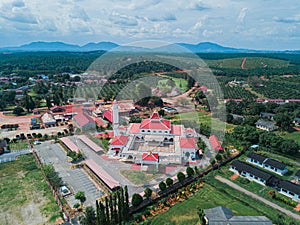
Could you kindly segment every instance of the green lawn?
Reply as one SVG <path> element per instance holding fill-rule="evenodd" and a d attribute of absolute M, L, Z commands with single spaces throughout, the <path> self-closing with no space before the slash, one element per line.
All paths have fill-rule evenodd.
<path fill-rule="evenodd" d="M 19 141 L 15 143 L 9 143 L 10 150 L 20 150 L 27 149 L 28 147 L 28 145 L 27 141 Z"/>
<path fill-rule="evenodd" d="M 121 170 L 120 173 L 133 183 L 137 185 L 142 185 L 148 183 L 148 182 L 161 176 L 163 174 L 155 173 L 147 173 L 143 171 L 135 170 Z"/>
<path fill-rule="evenodd" d="M 206 177 L 206 182 L 204 186 L 197 193 L 186 200 L 180 203 L 178 203 L 169 210 L 154 217 L 151 224 L 156 225 L 166 225 L 164 224 L 173 225 L 177 225 L 196 224 L 198 221 L 198 217 L 196 213 L 198 207 L 205 209 L 214 207 L 219 206 L 224 206 L 232 210 L 235 215 L 246 216 L 266 216 L 272 220 L 275 221 L 281 213 L 278 212 L 272 208 L 249 197 L 216 180 L 212 176 Z"/>
<path fill-rule="evenodd" d="M 300 131 L 295 131 L 297 132 L 288 133 L 288 134 L 283 136 L 283 138 L 287 139 L 291 139 L 294 140 L 300 144 Z"/>
<path fill-rule="evenodd" d="M 59 207 L 57 205 L 47 184 L 44 179 L 41 171 L 37 166 L 33 156 L 31 155 L 23 155 L 13 162 L 0 164 L 0 224 L 53 224 L 60 215 Z"/>

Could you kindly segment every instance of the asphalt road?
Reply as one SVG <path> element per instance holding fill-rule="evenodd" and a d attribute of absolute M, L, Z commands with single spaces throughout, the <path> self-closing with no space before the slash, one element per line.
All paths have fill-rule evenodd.
<path fill-rule="evenodd" d="M 237 190 L 242 192 L 247 195 L 258 200 L 275 209 L 282 212 L 283 213 L 295 219 L 300 221 L 300 216 L 286 209 L 281 207 L 276 204 L 269 201 L 247 190 L 228 180 L 222 177 L 218 176 L 215 177 L 215 178 L 223 183 L 224 183 Z"/>

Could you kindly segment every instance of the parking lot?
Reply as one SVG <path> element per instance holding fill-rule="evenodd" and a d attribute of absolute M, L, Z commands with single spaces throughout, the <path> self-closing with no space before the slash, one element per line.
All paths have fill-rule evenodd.
<path fill-rule="evenodd" d="M 66 197 L 66 199 L 71 207 L 79 201 L 74 199 L 74 194 L 80 191 L 84 191 L 87 200 L 83 205 L 90 206 L 88 205 L 95 206 L 95 199 L 100 197 L 104 194 L 102 190 L 96 186 L 96 185 L 84 171 L 83 169 L 71 169 L 72 163 L 67 162 L 68 158 L 65 152 L 59 144 L 53 144 L 49 141 L 36 146 L 35 147 L 39 156 L 41 159 L 42 163 L 49 164 L 49 163 L 53 164 L 55 169 L 59 174 L 63 181 L 71 190 L 73 194 Z"/>

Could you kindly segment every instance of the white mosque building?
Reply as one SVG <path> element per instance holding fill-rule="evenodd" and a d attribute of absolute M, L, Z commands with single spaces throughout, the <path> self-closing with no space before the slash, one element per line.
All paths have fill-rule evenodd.
<path fill-rule="evenodd" d="M 198 139 L 197 134 L 194 129 L 186 128 L 182 125 L 171 124 L 171 121 L 160 117 L 160 115 L 156 112 L 153 113 L 150 118 L 142 120 L 142 123 L 132 123 L 125 129 L 120 130 L 119 125 L 118 105 L 116 101 L 113 104 L 113 120 L 114 138 L 110 141 L 109 152 L 109 156 L 116 156 L 122 159 L 143 165 L 146 164 L 182 164 L 195 162 L 197 154 L 202 154 L 201 150 L 198 149 L 197 142 Z"/>

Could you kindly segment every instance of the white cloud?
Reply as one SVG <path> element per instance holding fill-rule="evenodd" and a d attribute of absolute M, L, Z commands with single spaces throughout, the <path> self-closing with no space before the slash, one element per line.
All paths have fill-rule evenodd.
<path fill-rule="evenodd" d="M 187 1 L 170 0 L 166 1 L 154 0 L 125 0 L 121 1 L 115 0 L 57 0 L 49 1 L 25 0 L 0 0 L 0 25 L 1 45 L 11 44 L 13 39 L 8 36 L 15 36 L 25 41 L 48 40 L 55 40 L 77 42 L 83 43 L 91 41 L 98 41 L 105 40 L 123 43 L 145 39 L 157 39 L 178 42 L 191 42 L 212 41 L 229 46 L 258 48 L 262 46 L 268 48 L 279 48 L 279 44 L 272 46 L 271 38 L 286 41 L 281 45 L 287 47 L 291 36 L 300 43 L 300 37 L 296 37 L 299 31 L 300 17 L 299 13 L 300 3 L 290 0 L 279 1 L 275 4 L 270 0 L 263 1 L 259 0 L 244 1 L 236 0 L 195 0 Z M 294 41 L 293 45 L 298 42 Z"/>

